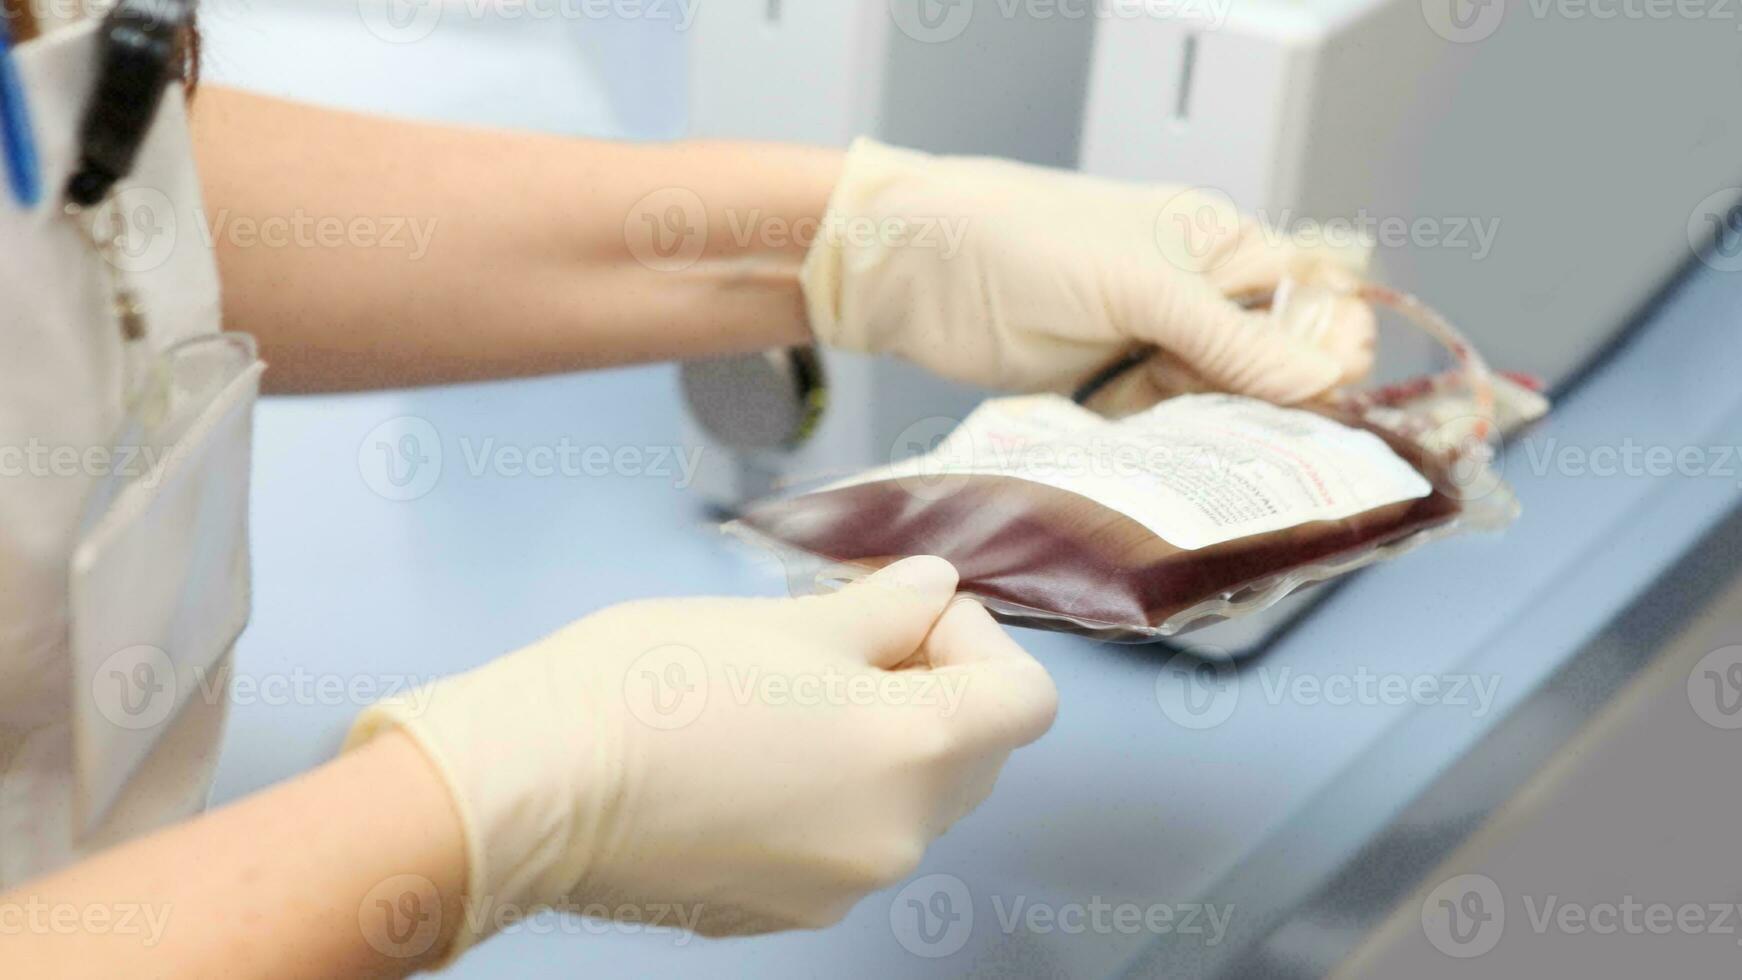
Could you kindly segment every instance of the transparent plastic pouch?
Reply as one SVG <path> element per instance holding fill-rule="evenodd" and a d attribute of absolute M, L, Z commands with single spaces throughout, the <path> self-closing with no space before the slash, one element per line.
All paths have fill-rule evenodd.
<path fill-rule="evenodd" d="M 1270 607 L 1291 593 L 1463 531 L 1501 529 L 1518 516 L 1518 502 L 1491 469 L 1491 441 L 1501 429 L 1542 414 L 1547 402 L 1509 379 L 1497 379 L 1458 333 L 1419 302 L 1376 287 L 1361 287 L 1363 299 L 1400 311 L 1440 340 L 1459 365 L 1455 371 L 1363 393 L 1339 393 L 1310 406 L 1283 408 L 1237 396 L 1189 392 L 1123 418 L 1107 418 L 1058 395 L 990 400 L 930 452 L 814 491 L 758 503 L 727 530 L 778 552 L 797 592 L 823 590 L 910 555 L 936 554 L 952 561 L 961 573 L 961 587 L 1005 622 L 1123 642 L 1149 642 Z"/>

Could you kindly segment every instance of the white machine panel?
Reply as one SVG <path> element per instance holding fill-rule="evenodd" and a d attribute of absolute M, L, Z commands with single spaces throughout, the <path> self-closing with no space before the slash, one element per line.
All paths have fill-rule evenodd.
<path fill-rule="evenodd" d="M 1562 379 L 1586 362 L 1695 253 L 1714 194 L 1726 201 L 1742 181 L 1742 111 L 1737 100 L 1739 35 L 1714 4 L 1706 17 L 1596 16 L 1613 5 L 1468 4 L 1458 0 L 1344 0 L 1310 3 L 1272 1 L 1234 6 L 1220 22 L 1196 18 L 1106 18 L 1100 23 L 1082 141 L 1084 170 L 1122 177 L 1175 181 L 1220 189 L 1276 225 L 1344 218 L 1378 239 L 1377 276 L 1427 297 L 1461 324 L 1499 365 Z"/>

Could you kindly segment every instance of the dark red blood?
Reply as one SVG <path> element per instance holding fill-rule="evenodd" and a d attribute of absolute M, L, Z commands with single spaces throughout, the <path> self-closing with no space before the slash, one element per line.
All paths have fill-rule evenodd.
<path fill-rule="evenodd" d="M 1091 500 L 1041 484 L 995 476 L 958 477 L 954 492 L 936 499 L 913 493 L 899 481 L 880 481 L 764 503 L 745 516 L 744 522 L 762 534 L 828 560 L 876 568 L 910 555 L 931 554 L 949 559 L 961 573 L 961 591 L 1020 608 L 996 611 L 1007 622 L 1119 640 L 1152 639 L 1141 630 L 1157 628 L 1171 616 L 1207 600 L 1234 593 L 1284 572 L 1388 543 L 1453 519 L 1461 510 L 1441 463 L 1412 444 L 1390 433 L 1366 425 L 1436 485 L 1430 496 L 1373 510 L 1343 520 L 1314 522 L 1190 551 L 1174 547 L 1131 518 Z"/>

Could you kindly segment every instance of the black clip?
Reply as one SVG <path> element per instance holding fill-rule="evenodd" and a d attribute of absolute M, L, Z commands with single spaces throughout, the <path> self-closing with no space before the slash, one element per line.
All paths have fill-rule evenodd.
<path fill-rule="evenodd" d="M 170 81 L 180 75 L 184 33 L 193 16 L 190 0 L 122 0 L 106 16 L 97 34 L 101 49 L 97 81 L 80 128 L 80 164 L 68 182 L 65 194 L 72 205 L 87 208 L 105 199 L 112 187 L 130 172 Z"/>

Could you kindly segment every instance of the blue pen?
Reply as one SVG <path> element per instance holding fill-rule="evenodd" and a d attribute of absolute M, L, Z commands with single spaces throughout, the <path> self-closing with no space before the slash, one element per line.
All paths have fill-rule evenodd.
<path fill-rule="evenodd" d="M 11 37 L 3 17 L 0 17 L 0 143 L 3 147 L 8 180 L 14 198 L 25 207 L 34 207 L 40 201 L 41 183 L 37 153 L 22 82 L 11 52 Z"/>

